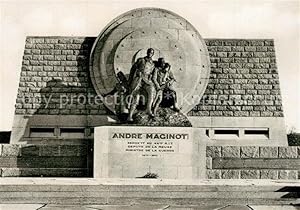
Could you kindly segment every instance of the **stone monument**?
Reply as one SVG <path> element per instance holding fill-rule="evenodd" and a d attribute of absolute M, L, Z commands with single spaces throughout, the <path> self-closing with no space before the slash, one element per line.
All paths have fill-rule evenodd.
<path fill-rule="evenodd" d="M 207 158 L 214 158 L 218 161 L 218 154 L 232 149 L 239 146 L 235 157 L 240 158 L 242 146 L 260 147 L 275 146 L 287 146 L 287 143 L 273 40 L 266 39 L 203 39 L 195 28 L 185 19 L 169 11 L 156 8 L 139 8 L 121 15 L 110 22 L 97 37 L 27 37 L 25 46 L 11 139 L 11 144 L 27 144 L 44 145 L 57 144 L 71 146 L 94 142 L 93 152 L 94 156 L 94 176 L 99 177 L 122 177 L 131 178 L 142 177 L 149 172 L 164 178 L 172 178 L 181 179 L 186 178 L 197 179 L 205 177 L 205 149 L 207 145 L 217 150 Z M 219 174 L 220 168 L 214 168 Z"/>
<path fill-rule="evenodd" d="M 199 102 L 192 100 L 193 95 L 202 96 L 207 85 L 210 71 L 210 63 L 207 49 L 204 41 L 194 27 L 184 19 L 172 13 L 157 9 L 139 10 L 139 9 L 120 16 L 107 26 L 95 41 L 90 58 L 90 75 L 97 94 L 104 95 L 103 102 L 110 111 L 116 114 L 122 123 L 146 127 L 125 127 L 111 128 L 107 127 L 97 128 L 95 134 L 95 150 L 100 152 L 95 152 L 95 177 L 141 177 L 148 173 L 154 173 L 163 178 L 205 178 L 205 164 L 204 159 L 205 148 L 203 141 L 200 149 L 200 139 L 194 133 L 196 129 L 186 129 L 178 127 L 193 127 L 186 114 Z M 156 134 L 175 135 L 184 135 L 186 138 L 171 139 L 166 137 L 162 139 L 151 137 Z M 121 86 L 125 89 L 113 94 L 117 86 Z M 122 80 L 116 79 L 116 75 L 124 75 Z M 153 129 L 148 126 L 159 126 Z M 115 130 L 122 130 L 121 134 Z M 129 135 L 128 139 L 122 135 Z M 123 137 L 113 137 L 119 135 Z"/>
<path fill-rule="evenodd" d="M 262 204 L 284 205 L 288 208 L 299 203 L 299 183 L 286 179 L 300 179 L 300 160 L 299 147 L 287 145 L 273 40 L 267 39 L 203 39 L 195 28 L 185 19 L 169 11 L 156 8 L 139 8 L 121 15 L 110 22 L 97 37 L 27 37 L 25 46 L 10 144 L 0 145 L 0 176 L 5 177 L 80 177 L 80 179 L 34 178 L 19 179 L 2 179 L 0 187 L 0 203 L 33 203 L 41 204 L 37 208 L 65 207 L 92 208 L 147 209 L 201 208 L 210 209 L 251 209 L 249 205 L 256 204 L 253 208 L 262 208 Z"/>

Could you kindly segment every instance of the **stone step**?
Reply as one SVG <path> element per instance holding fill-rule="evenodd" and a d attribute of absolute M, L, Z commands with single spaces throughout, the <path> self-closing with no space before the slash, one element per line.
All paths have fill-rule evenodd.
<path fill-rule="evenodd" d="M 17 197 L 12 197 L 8 198 L 1 198 L 0 203 L 13 204 L 21 203 L 25 204 L 34 203 L 38 203 L 74 205 L 80 204 L 81 205 L 89 205 L 93 204 L 104 205 L 117 205 L 140 204 L 146 203 L 149 204 L 166 204 L 174 206 L 198 206 L 221 205 L 283 205 L 299 205 L 299 200 L 295 199 L 285 198 L 278 199 L 252 198 L 217 198 L 200 198 L 196 199 L 192 198 L 136 198 L 114 198 L 92 197 L 80 197 L 76 198 L 70 197 L 32 197 L 21 198 Z"/>
<path fill-rule="evenodd" d="M 82 191 L 78 191 L 68 192 L 62 190 L 58 191 L 44 192 L 43 191 L 35 192 L 26 191 L 20 192 L 0 192 L 0 198 L 8 198 L 12 197 L 25 198 L 32 197 L 37 198 L 41 197 L 54 198 L 58 197 L 69 198 L 90 198 L 94 197 L 101 198 L 153 198 L 161 198 L 180 199 L 178 198 L 186 199 L 217 198 L 226 198 L 228 199 L 237 198 L 241 199 L 246 198 L 256 199 L 257 198 L 271 199 L 290 198 L 296 198 L 300 197 L 300 194 L 297 192 L 242 192 L 209 192 L 187 191 L 180 191 L 182 192 L 172 191 L 167 192 L 165 191 L 155 191 L 149 192 L 133 191 L 129 192 L 123 191 L 105 191 L 99 192 L 88 191 L 90 192 Z"/>
<path fill-rule="evenodd" d="M 15 185 L 0 185 L 0 193 L 3 192 L 61 192 L 59 191 L 68 192 L 131 192 L 189 192 L 203 192 L 207 193 L 212 192 L 239 192 L 248 192 L 252 193 L 261 192 L 281 192 L 285 193 L 292 192 L 300 192 L 300 187 L 292 186 L 293 185 L 283 187 L 281 186 L 249 186 L 227 185 L 209 185 L 211 186 L 203 185 L 101 185 L 103 184 L 95 185 L 52 185 L 48 184 L 42 185 Z"/>
<path fill-rule="evenodd" d="M 80 179 L 54 178 L 4 178 L 0 180 L 0 203 L 41 203 L 74 204 L 108 204 L 115 205 L 144 202 L 153 202 L 166 203 L 176 205 L 201 205 L 230 204 L 270 204 L 274 205 L 287 204 L 296 204 L 300 202 L 300 182 L 261 180 L 177 180 L 160 180 L 138 179 L 92 179 L 84 178 Z"/>

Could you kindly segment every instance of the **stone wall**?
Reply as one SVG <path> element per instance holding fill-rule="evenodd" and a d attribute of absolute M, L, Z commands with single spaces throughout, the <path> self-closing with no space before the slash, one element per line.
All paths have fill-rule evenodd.
<path fill-rule="evenodd" d="M 4 144 L 0 144 L 0 175 L 3 177 L 88 177 L 92 176 L 92 158 L 93 154 L 89 145 L 24 145 Z"/>
<path fill-rule="evenodd" d="M 206 175 L 208 179 L 299 179 L 300 171 L 300 147 L 270 147 L 248 146 L 209 146 L 206 148 L 207 166 L 206 164 L 207 171 Z"/>
<path fill-rule="evenodd" d="M 89 62 L 89 54 L 95 38 L 85 37 L 72 38 L 68 37 L 28 37 L 26 40 L 19 86 L 15 114 L 25 114 L 29 115 L 34 114 L 61 115 L 99 115 L 107 114 L 106 110 L 99 99 L 97 103 L 94 99 L 96 95 L 89 78 L 88 68 Z M 68 101 L 68 103 L 60 103 L 60 101 Z M 90 98 L 90 102 L 86 101 Z"/>
<path fill-rule="evenodd" d="M 206 146 L 206 178 L 211 179 L 291 179 L 295 180 L 300 178 L 300 147 L 270 147 L 248 146 Z M 28 145 L 0 144 L 0 175 L 3 177 L 93 177 L 93 155 L 91 144 L 81 145 Z"/>
<path fill-rule="evenodd" d="M 88 70 L 89 56 L 93 42 L 95 41 L 95 37 L 27 37 L 25 47 L 15 112 L 16 115 L 46 114 L 49 115 L 106 115 L 108 112 L 100 101 L 95 100 L 95 92 L 90 81 Z M 210 116 L 259 117 L 282 117 L 283 115 L 279 85 L 278 74 L 275 59 L 274 45 L 273 40 L 243 40 L 207 39 L 206 43 L 209 51 L 211 64 L 211 73 L 208 85 L 199 105 L 188 114 L 192 116 Z M 70 102 L 65 104 L 59 103 L 61 97 Z M 48 99 L 50 102 L 47 106 Z M 71 97 L 73 100 L 71 104 Z"/>
<path fill-rule="evenodd" d="M 222 116 L 245 117 L 282 117 L 283 115 L 277 68 L 276 63 L 274 44 L 273 40 L 235 40 L 207 39 L 206 42 L 210 56 L 211 64 L 211 73 L 208 86 L 201 100 L 199 105 L 194 108 L 189 115 L 198 116 Z"/>

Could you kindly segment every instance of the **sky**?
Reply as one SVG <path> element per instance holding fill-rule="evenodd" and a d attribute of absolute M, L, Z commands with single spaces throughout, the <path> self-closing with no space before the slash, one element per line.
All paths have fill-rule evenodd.
<path fill-rule="evenodd" d="M 300 133 L 300 23 L 300 0 L 294 0 L 187 0 L 183 1 L 173 0 L 84 0 L 51 0 L 16 0 L 6 1 L 0 0 L 0 131 L 6 131 L 11 130 L 13 121 L 14 109 L 26 36 L 98 36 L 102 29 L 114 18 L 132 9 L 143 7 L 158 7 L 172 11 L 186 19 L 197 29 L 203 38 L 241 38 L 250 39 L 259 38 L 274 39 L 280 82 L 286 126 L 288 131 L 294 128 Z"/>

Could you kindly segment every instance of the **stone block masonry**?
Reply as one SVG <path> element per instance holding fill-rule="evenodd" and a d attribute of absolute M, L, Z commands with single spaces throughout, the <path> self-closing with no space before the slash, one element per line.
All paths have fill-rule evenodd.
<path fill-rule="evenodd" d="M 207 171 L 206 176 L 209 179 L 291 179 L 295 180 L 300 178 L 300 147 L 271 147 L 249 146 L 207 146 L 206 151 L 206 155 L 207 159 L 206 164 Z"/>
<path fill-rule="evenodd" d="M 283 117 L 283 113 L 276 62 L 274 44 L 273 40 L 265 40 L 261 39 L 255 40 L 243 40 L 235 39 L 231 40 L 221 39 L 206 39 L 206 43 L 209 52 L 211 64 L 211 72 L 209 82 L 206 90 L 199 104 L 188 114 L 192 116 L 217 116 L 240 117 Z"/>
<path fill-rule="evenodd" d="M 91 148 L 88 144 L 84 145 L 25 145 L 3 144 L 0 147 L 0 175 L 3 177 L 88 177 L 92 176 L 92 155 Z"/>
<path fill-rule="evenodd" d="M 93 42 L 95 41 L 95 37 L 27 37 L 25 46 L 15 111 L 15 115 L 31 115 L 35 114 L 44 115 L 107 115 L 108 112 L 100 100 L 95 100 L 96 94 L 89 78 L 89 56 Z M 193 116 L 212 116 L 219 117 L 223 116 L 238 117 L 282 117 L 283 114 L 273 40 L 246 40 L 236 39 L 232 40 L 220 39 L 206 39 L 206 43 L 210 55 L 211 67 L 211 74 L 207 88 L 199 104 L 188 115 Z M 60 102 L 62 98 L 64 103 Z"/>
<path fill-rule="evenodd" d="M 64 37 L 28 37 L 26 40 L 19 86 L 15 114 L 28 115 L 36 114 L 53 115 L 99 115 L 107 114 L 106 110 L 100 100 L 96 98 L 96 94 L 90 81 L 88 67 L 89 69 L 89 54 L 95 38 L 91 37 L 80 37 L 76 38 Z"/>

